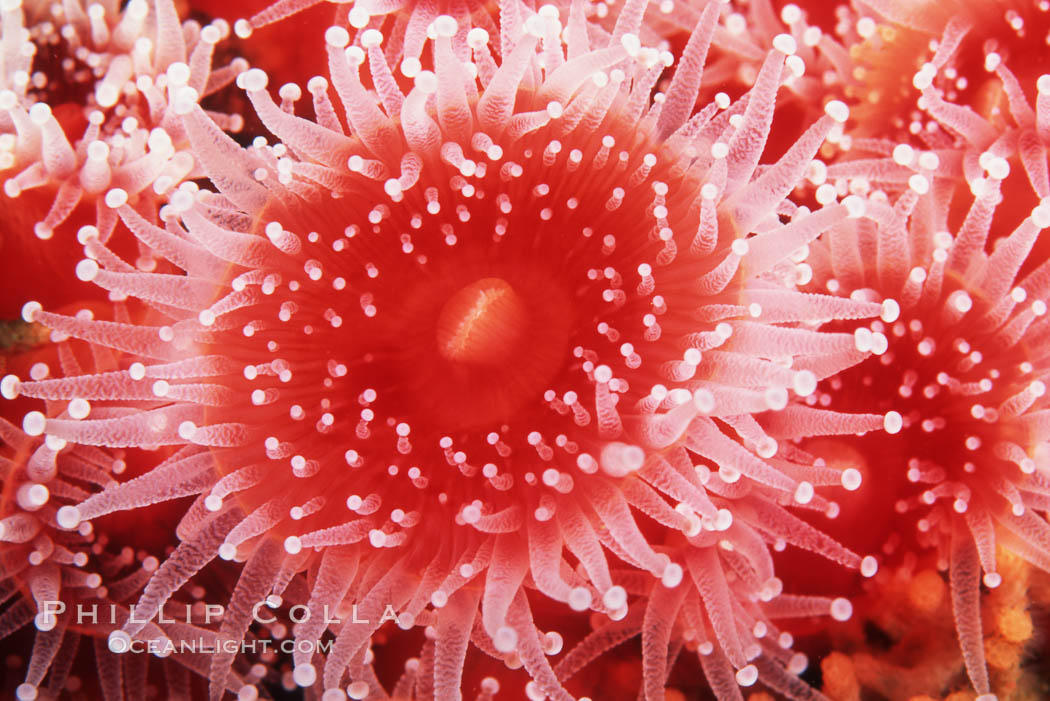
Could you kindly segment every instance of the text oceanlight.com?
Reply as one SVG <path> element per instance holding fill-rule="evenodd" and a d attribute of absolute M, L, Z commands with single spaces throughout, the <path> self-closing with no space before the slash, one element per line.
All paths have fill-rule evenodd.
<path fill-rule="evenodd" d="M 147 653 L 160 657 L 165 657 L 173 653 L 188 654 L 198 654 L 239 653 L 254 654 L 272 651 L 288 654 L 298 651 L 312 655 L 314 652 L 329 653 L 335 641 L 331 640 L 322 641 L 285 639 L 278 641 L 268 639 L 246 640 L 220 639 L 190 639 L 172 640 L 168 639 L 130 640 L 122 636 L 110 636 L 108 643 L 109 650 L 120 655 L 129 652 L 138 654 Z"/>

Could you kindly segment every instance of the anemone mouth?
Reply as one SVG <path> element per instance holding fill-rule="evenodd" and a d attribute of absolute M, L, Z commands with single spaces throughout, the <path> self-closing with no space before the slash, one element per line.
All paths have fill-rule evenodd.
<path fill-rule="evenodd" d="M 436 334 L 439 354 L 451 363 L 472 365 L 492 365 L 508 359 L 520 342 L 522 334 L 528 324 L 528 312 L 512 286 L 503 279 L 488 277 L 463 287 L 449 298 L 442 307 L 437 320 Z"/>
<path fill-rule="evenodd" d="M 574 323 L 573 306 L 556 277 L 535 266 L 494 265 L 500 277 L 488 273 L 469 273 L 437 277 L 421 283 L 405 297 L 405 305 L 376 339 L 376 347 L 386 350 L 378 354 L 370 374 L 377 377 L 401 376 L 393 379 L 388 411 L 393 415 L 410 416 L 421 429 L 464 431 L 498 427 L 528 412 L 528 406 L 541 404 L 543 392 L 569 362 L 568 343 Z M 487 275 L 456 289 L 457 285 L 477 274 Z"/>

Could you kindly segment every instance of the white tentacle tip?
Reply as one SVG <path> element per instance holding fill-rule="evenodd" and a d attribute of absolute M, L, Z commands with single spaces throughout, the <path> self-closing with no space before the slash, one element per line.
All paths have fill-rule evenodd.
<path fill-rule="evenodd" d="M 303 663 L 295 666 L 293 670 L 293 680 L 299 687 L 306 688 L 312 686 L 315 682 L 317 678 L 316 668 L 311 663 Z"/>
<path fill-rule="evenodd" d="M 38 697 L 38 689 L 35 685 L 28 683 L 23 683 L 18 685 L 15 691 L 15 698 L 19 701 L 35 701 Z"/>
<path fill-rule="evenodd" d="M 402 74 L 407 78 L 414 78 L 419 75 L 422 69 L 422 65 L 419 59 L 414 57 L 406 57 L 402 62 L 400 68 Z"/>
<path fill-rule="evenodd" d="M 518 637 L 517 633 L 514 629 L 507 626 L 500 626 L 493 637 L 493 645 L 500 653 L 511 653 L 517 648 Z"/>
<path fill-rule="evenodd" d="M 861 197 L 857 195 L 849 195 L 842 200 L 842 204 L 846 207 L 848 217 L 852 219 L 856 219 L 864 216 L 867 208 L 866 201 Z"/>
<path fill-rule="evenodd" d="M 178 425 L 178 437 L 185 441 L 192 441 L 194 436 L 196 436 L 197 426 L 191 421 L 185 421 Z M 155 384 L 160 384 L 160 382 L 154 384 L 153 394 L 156 394 Z M 165 395 L 158 395 L 159 397 L 163 397 Z M 166 390 L 164 394 L 168 394 Z"/>
<path fill-rule="evenodd" d="M 79 261 L 75 267 L 75 275 L 77 279 L 86 282 L 91 282 L 95 280 L 100 270 L 98 263 L 92 259 L 85 258 Z"/>
<path fill-rule="evenodd" d="M 257 68 L 253 68 L 240 74 L 237 79 L 238 86 L 248 92 L 258 92 L 266 89 L 268 82 L 268 76 L 265 71 Z"/>
<path fill-rule="evenodd" d="M 127 204 L 129 197 L 127 191 L 121 188 L 113 188 L 108 191 L 104 198 L 105 205 L 111 209 L 115 209 Z"/>
<path fill-rule="evenodd" d="M 38 312 L 42 311 L 43 307 L 38 301 L 31 301 L 24 304 L 21 311 L 21 318 L 27 323 L 32 323 L 35 321 L 35 317 Z"/>
<path fill-rule="evenodd" d="M 621 608 L 626 604 L 627 598 L 626 590 L 621 585 L 613 585 L 603 594 L 602 601 L 603 605 L 610 610 L 617 610 Z"/>
<path fill-rule="evenodd" d="M 131 649 L 131 636 L 123 630 L 114 630 L 109 634 L 107 642 L 108 649 L 115 654 L 123 654 L 127 652 Z"/>
<path fill-rule="evenodd" d="M 344 48 L 349 44 L 350 38 L 349 33 L 343 27 L 335 26 L 330 26 L 325 32 L 324 37 L 327 45 L 337 48 Z"/>
<path fill-rule="evenodd" d="M 43 413 L 36 411 L 31 411 L 24 416 L 23 421 L 23 431 L 30 436 L 39 436 L 43 434 L 46 426 L 46 418 Z"/>
<path fill-rule="evenodd" d="M 809 396 L 815 392 L 817 387 L 817 376 L 811 371 L 807 370 L 803 370 L 796 373 L 793 378 L 793 388 L 797 395 L 804 397 Z"/>
<path fill-rule="evenodd" d="M 757 682 L 759 675 L 757 667 L 753 664 L 749 664 L 736 671 L 735 677 L 738 684 L 743 687 L 749 687 L 753 685 Z"/>
<path fill-rule="evenodd" d="M 706 414 L 712 413 L 715 409 L 716 403 L 714 395 L 708 390 L 704 389 L 700 389 L 693 393 L 693 402 L 699 412 Z"/>
<path fill-rule="evenodd" d="M 0 383 L 0 396 L 9 400 L 13 400 L 19 396 L 21 383 L 20 378 L 12 374 L 4 376 Z"/>
<path fill-rule="evenodd" d="M 356 29 L 362 29 L 367 26 L 371 18 L 370 12 L 361 4 L 356 4 L 350 10 L 347 18 L 350 25 Z"/>
<path fill-rule="evenodd" d="M 668 564 L 661 576 L 661 582 L 664 587 L 672 589 L 678 586 L 683 581 L 684 572 L 681 565 L 672 562 Z"/>
<path fill-rule="evenodd" d="M 830 615 L 837 621 L 843 622 L 847 621 L 852 617 L 853 609 L 851 602 L 845 598 L 840 597 L 833 600 L 830 607 Z"/>
<path fill-rule="evenodd" d="M 899 412 L 895 411 L 890 411 L 885 414 L 883 424 L 885 431 L 890 434 L 895 434 L 900 432 L 903 426 L 903 418 Z"/>
<path fill-rule="evenodd" d="M 786 388 L 780 387 L 771 387 L 765 391 L 764 396 L 765 401 L 768 408 L 775 411 L 783 410 L 788 405 L 788 393 Z"/>
<path fill-rule="evenodd" d="M 351 682 L 346 688 L 345 696 L 356 701 L 367 698 L 370 692 L 370 688 L 367 682 L 360 680 Z M 327 697 L 323 696 L 321 701 L 335 701 L 334 694 Z M 325 692 L 327 696 L 330 691 L 336 692 L 343 694 L 342 689 L 331 689 Z"/>
<path fill-rule="evenodd" d="M 638 470 L 643 466 L 645 459 L 645 452 L 641 447 L 634 445 L 613 441 L 604 446 L 599 458 L 599 464 L 605 473 L 615 478 L 623 477 Z"/>
<path fill-rule="evenodd" d="M 570 592 L 568 599 L 568 603 L 571 609 L 575 611 L 580 612 L 587 610 L 591 607 L 592 601 L 592 596 L 590 591 L 584 587 L 575 587 Z"/>
<path fill-rule="evenodd" d="M 899 303 L 895 299 L 889 298 L 882 301 L 880 317 L 885 323 L 892 323 L 898 320 L 901 312 Z"/>
<path fill-rule="evenodd" d="M 832 100 L 827 103 L 824 109 L 826 114 L 836 122 L 840 123 L 844 123 L 848 120 L 850 113 L 848 106 L 843 102 L 839 100 Z"/>
<path fill-rule="evenodd" d="M 910 176 L 908 180 L 909 189 L 920 195 L 924 195 L 928 193 L 930 189 L 930 181 L 925 175 L 917 173 Z"/>
<path fill-rule="evenodd" d="M 868 555 L 863 558 L 861 563 L 860 570 L 862 576 L 869 578 L 874 577 L 878 570 L 878 561 L 874 556 Z"/>
<path fill-rule="evenodd" d="M 361 44 L 365 49 L 380 46 L 384 38 L 382 33 L 376 29 L 368 29 L 363 32 L 361 36 Z"/>
<path fill-rule="evenodd" d="M 0 90 L 0 110 L 7 111 L 13 109 L 18 103 L 18 95 L 12 90 L 7 89 L 3 90 Z"/>
<path fill-rule="evenodd" d="M 548 32 L 548 22 L 542 17 L 538 15 L 532 15 L 525 20 L 524 28 L 527 34 L 538 39 L 543 38 Z"/>
<path fill-rule="evenodd" d="M 797 52 L 797 43 L 793 36 L 789 34 L 779 34 L 774 37 L 772 42 L 773 48 L 789 57 Z"/>
<path fill-rule="evenodd" d="M 170 85 L 183 85 L 187 84 L 191 76 L 191 69 L 185 62 L 174 62 L 168 66 L 165 74 Z"/>
<path fill-rule="evenodd" d="M 1034 225 L 1040 229 L 1050 228 L 1050 203 L 1046 203 L 1044 199 L 1044 202 L 1034 208 L 1031 213 L 1031 219 Z"/>
<path fill-rule="evenodd" d="M 44 102 L 38 102 L 31 106 L 28 112 L 31 121 L 38 126 L 42 126 L 48 122 L 52 116 L 52 111 L 49 105 Z"/>
<path fill-rule="evenodd" d="M 641 43 L 639 38 L 637 35 L 630 33 L 626 33 L 621 36 L 621 45 L 630 57 L 636 57 L 641 50 Z"/>
<path fill-rule="evenodd" d="M 56 522 L 61 528 L 69 530 L 75 529 L 82 521 L 81 515 L 79 510 L 76 506 L 66 505 L 59 508 L 56 514 Z"/>
<path fill-rule="evenodd" d="M 473 49 L 479 49 L 483 46 L 487 45 L 490 37 L 488 32 L 482 28 L 478 27 L 474 27 L 467 33 L 467 45 Z"/>
<path fill-rule="evenodd" d="M 415 89 L 417 89 L 423 94 L 428 95 L 436 93 L 438 85 L 436 75 L 430 71 L 416 70 L 410 74 L 405 72 L 405 67 L 403 62 L 402 67 L 402 72 L 408 77 L 414 78 Z"/>
<path fill-rule="evenodd" d="M 172 90 L 173 94 L 171 102 L 173 112 L 177 115 L 184 116 L 189 114 L 196 107 L 201 96 L 197 90 L 188 86 L 182 86 Z"/>
<path fill-rule="evenodd" d="M 78 420 L 86 419 L 91 411 L 91 403 L 80 397 L 69 401 L 69 406 L 65 407 L 69 414 L 69 418 Z"/>
<path fill-rule="evenodd" d="M 856 491 L 862 485 L 862 475 L 858 469 L 850 467 L 844 470 L 841 477 L 842 486 L 848 491 Z"/>
<path fill-rule="evenodd" d="M 458 30 L 458 23 L 455 18 L 449 15 L 439 15 L 433 22 L 431 26 L 436 37 L 451 38 L 455 36 Z"/>
<path fill-rule="evenodd" d="M 800 504 L 807 504 L 812 500 L 815 495 L 814 487 L 809 481 L 803 481 L 798 484 L 794 494 L 794 500 Z"/>

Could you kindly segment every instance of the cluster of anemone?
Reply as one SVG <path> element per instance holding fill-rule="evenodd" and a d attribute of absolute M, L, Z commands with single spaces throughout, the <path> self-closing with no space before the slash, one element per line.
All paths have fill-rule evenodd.
<path fill-rule="evenodd" d="M 1026 89 L 1037 97 L 1034 107 L 1026 91 L 995 50 L 988 50 L 983 68 L 1000 80 L 1004 103 L 993 112 L 999 127 L 969 107 L 948 101 L 939 80 L 971 26 L 948 26 L 934 61 L 923 65 L 912 80 L 921 91 L 924 142 L 915 146 L 888 139 L 866 143 L 877 155 L 832 165 L 828 174 L 840 188 L 868 194 L 870 222 L 829 232 L 809 257 L 814 285 L 856 299 L 891 300 L 900 315 L 890 324 L 855 330 L 857 345 L 882 357 L 866 360 L 828 383 L 825 396 L 827 406 L 893 406 L 903 415 L 899 437 L 885 444 L 907 485 L 886 491 L 886 502 L 903 517 L 891 537 L 912 539 L 922 550 L 935 550 L 939 566 L 948 569 L 953 611 L 966 670 L 975 690 L 990 697 L 980 607 L 980 587 L 994 589 L 1003 582 L 995 564 L 998 545 L 1044 570 L 1049 563 L 1050 533 L 1046 521 L 1046 326 L 1047 266 L 1031 254 L 1041 231 L 1050 225 L 1046 178 L 1047 76 L 1041 76 Z M 1016 213 L 1027 201 L 1003 188 L 1008 178 L 1025 178 L 1036 204 Z M 857 398 L 870 387 L 882 387 L 875 404 Z"/>
<path fill-rule="evenodd" d="M 220 20 L 203 27 L 196 21 L 181 22 L 171 0 L 81 3 L 50 3 L 25 1 L 4 2 L 0 37 L 4 50 L 0 88 L 0 172 L 4 173 L 4 194 L 13 200 L 29 190 L 44 190 L 51 204 L 40 212 L 31 233 L 48 240 L 81 204 L 98 209 L 90 228 L 80 231 L 81 244 L 93 235 L 106 242 L 118 222 L 103 203 L 103 195 L 114 186 L 126 191 L 142 212 L 153 216 L 159 201 L 181 182 L 201 175 L 176 114 L 181 103 L 198 101 L 221 90 L 248 66 L 241 58 L 217 70 L 212 64 L 215 47 L 231 33 L 228 24 Z M 241 115 L 212 112 L 211 117 L 226 130 L 238 131 L 243 123 Z M 147 249 L 137 264 L 151 269 Z"/>
<path fill-rule="evenodd" d="M 898 17 L 843 7 L 834 40 L 795 6 L 704 4 L 542 5 L 502 0 L 497 12 L 464 4 L 356 3 L 313 37 L 327 52 L 328 77 L 308 80 L 309 107 L 298 84 L 271 86 L 267 72 L 238 60 L 212 71 L 213 50 L 230 25 L 181 22 L 172 2 L 47 6 L 3 2 L 2 166 L 8 198 L 38 186 L 56 193 L 31 234 L 51 239 L 86 197 L 95 210 L 65 245 L 84 249 L 69 277 L 109 298 L 106 312 L 47 310 L 24 290 L 23 321 L 48 329 L 63 361 L 60 378 L 40 367 L 4 375 L 0 390 L 22 424 L 3 423 L 2 584 L 13 601 L 0 616 L 0 637 L 33 622 L 38 632 L 18 699 L 66 690 L 76 648 L 51 602 L 117 601 L 121 620 L 76 632 L 93 638 L 104 698 L 138 698 L 146 678 L 135 644 L 168 651 L 181 641 L 246 642 L 265 634 L 294 640 L 283 660 L 217 644 L 211 656 L 179 656 L 178 694 L 203 683 L 209 698 L 265 696 L 276 678 L 319 699 L 492 697 L 502 687 L 535 700 L 576 698 L 572 679 L 622 641 L 640 639 L 641 695 L 663 700 L 674 666 L 689 667 L 721 701 L 760 686 L 791 700 L 826 698 L 800 677 L 809 667 L 788 619 L 850 620 L 849 597 L 795 593 L 781 567 L 800 549 L 868 579 L 900 548 L 934 555 L 947 576 L 964 667 L 982 701 L 992 699 L 981 627 L 981 586 L 998 587 L 997 547 L 1050 570 L 1046 298 L 1050 275 L 1031 252 L 1050 215 L 1045 199 L 1010 231 L 996 225 L 1004 180 L 1024 172 L 1037 199 L 1047 197 L 1048 77 L 1026 86 L 991 49 L 983 65 L 1001 85 L 1005 109 L 984 116 L 953 101 L 954 62 L 969 26 L 954 20 L 912 78 L 919 129 L 854 137 L 847 103 L 859 83 L 849 51 Z M 108 555 L 95 524 L 167 503 L 181 515 L 161 553 Z M 877 555 L 827 535 L 855 491 L 896 517 Z M 234 139 L 243 121 L 202 101 L 234 81 L 267 132 Z M 233 29 L 246 43 L 259 28 L 317 3 L 279 2 Z M 827 449 L 880 451 L 899 480 L 885 480 L 863 460 L 842 466 Z M 221 621 L 158 623 L 187 597 L 194 612 L 222 603 Z M 260 610 L 291 606 L 308 613 L 292 627 L 260 627 Z M 470 657 L 486 655 L 522 676 L 470 677 Z M 211 566 L 234 572 L 233 585 L 211 593 L 192 583 Z M 784 127 L 777 96 L 788 91 L 810 121 Z M 61 54 L 65 84 L 34 66 L 46 46 Z M 54 110 L 75 92 L 87 131 Z M 88 348 L 95 371 L 84 370 L 67 340 Z M 390 680 L 390 658 L 411 649 L 400 677 Z M 124 477 L 124 449 L 144 465 Z M 747 89 L 715 92 L 727 80 Z"/>
<path fill-rule="evenodd" d="M 127 545 L 121 546 L 86 522 L 68 529 L 57 522 L 56 512 L 114 484 L 127 465 L 120 452 L 112 452 L 85 445 L 65 446 L 59 438 L 35 438 L 5 420 L 0 420 L 0 467 L 3 471 L 3 491 L 0 501 L 0 542 L 4 542 L 0 595 L 7 604 L 0 618 L 0 636 L 19 638 L 27 628 L 36 631 L 25 657 L 25 672 L 17 683 L 4 686 L 19 701 L 59 697 L 64 692 L 87 697 L 144 698 L 148 689 L 165 689 L 171 699 L 203 686 L 196 680 L 208 669 L 205 655 L 178 654 L 160 671 L 147 655 L 122 655 L 109 644 L 109 633 L 133 617 L 133 605 L 159 564 L 157 557 Z M 196 624 L 201 620 L 204 591 L 196 587 L 186 594 L 190 604 L 173 602 L 169 615 L 182 608 L 182 620 L 165 619 L 163 624 L 150 621 L 149 628 L 179 636 L 199 636 L 214 642 L 216 633 Z M 80 403 L 70 403 L 62 414 L 75 416 L 81 412 Z M 34 367 L 38 375 L 46 375 L 47 365 L 39 362 Z"/>

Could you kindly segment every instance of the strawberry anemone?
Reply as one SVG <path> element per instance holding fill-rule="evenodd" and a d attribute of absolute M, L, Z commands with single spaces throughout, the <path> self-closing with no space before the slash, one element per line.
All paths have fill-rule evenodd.
<path fill-rule="evenodd" d="M 80 693 L 112 701 L 146 698 L 148 683 L 175 696 L 203 686 L 199 680 L 207 671 L 207 655 L 200 653 L 177 654 L 163 662 L 145 654 L 117 655 L 108 646 L 109 635 L 132 617 L 130 607 L 159 565 L 158 558 L 126 545 L 120 546 L 86 521 L 68 529 L 56 521 L 57 511 L 111 485 L 126 466 L 122 454 L 84 445 L 68 445 L 53 437 L 40 440 L 0 418 L 0 562 L 3 574 L 0 580 L 0 639 L 16 640 L 35 627 L 21 684 L 4 687 L 18 701 L 58 697 L 64 692 Z M 216 633 L 196 624 L 203 601 L 187 606 L 173 601 L 164 625 L 170 635 L 216 644 Z M 78 416 L 84 409 L 84 402 L 69 403 L 59 416 Z M 237 677 L 230 689 L 239 690 L 245 687 Z M 150 621 L 149 628 L 160 630 L 161 625 Z M 167 657 L 170 651 L 158 651 L 157 657 Z"/>
<path fill-rule="evenodd" d="M 432 2 L 420 2 L 416 0 L 363 0 L 348 6 L 338 0 L 278 0 L 274 2 L 255 0 L 245 5 L 262 8 L 246 19 L 237 19 L 234 23 L 234 32 L 239 38 L 248 39 L 258 30 L 280 24 L 307 11 L 314 17 L 322 16 L 335 17 L 356 31 L 371 28 L 386 32 L 388 44 L 396 44 L 396 52 L 400 54 L 402 73 L 410 79 L 422 68 L 428 28 L 438 16 L 451 16 L 465 26 L 476 26 L 494 33 L 499 33 L 493 15 L 499 4 L 469 0 L 462 2 L 439 0 Z M 504 5 L 517 15 L 524 9 L 508 3 Z M 328 13 L 318 13 L 318 6 L 326 5 L 332 8 Z M 586 7 L 581 5 L 578 9 L 582 13 Z"/>
<path fill-rule="evenodd" d="M 1042 513 L 1050 504 L 1046 420 L 1047 265 L 1026 265 L 1040 231 L 1050 225 L 1050 207 L 1039 205 L 1010 233 L 998 231 L 1002 179 L 1025 177 L 1010 169 L 1005 159 L 990 152 L 980 156 L 980 177 L 971 177 L 966 153 L 918 152 L 899 144 L 886 162 L 869 161 L 863 172 L 911 171 L 906 189 L 893 195 L 892 205 L 883 190 L 872 194 L 868 207 L 871 222 L 837 227 L 811 253 L 814 283 L 840 294 L 889 302 L 894 314 L 855 333 L 857 347 L 876 355 L 827 382 L 812 398 L 821 404 L 849 410 L 864 396 L 867 407 L 896 412 L 893 437 L 882 440 L 878 449 L 894 468 L 881 494 L 881 508 L 916 515 L 914 532 L 882 533 L 882 537 L 936 551 L 940 566 L 948 570 L 954 614 L 966 669 L 981 699 L 991 699 L 981 630 L 980 585 L 995 588 L 1003 581 L 996 569 L 996 547 L 1006 548 L 1044 570 L 1050 563 L 1050 527 Z M 953 200 L 972 198 L 961 224 L 953 225 Z M 931 109 L 958 116 L 963 109 L 942 102 L 931 102 Z M 1000 238 L 989 254 L 989 238 Z M 859 165 L 844 164 L 839 175 Z M 868 188 L 866 176 L 855 184 Z M 970 187 L 958 183 L 966 175 Z"/>
<path fill-rule="evenodd" d="M 0 170 L 5 198 L 22 200 L 23 206 L 7 205 L 1 221 L 5 236 L 18 237 L 30 227 L 38 239 L 51 239 L 63 222 L 76 231 L 81 245 L 90 231 L 107 242 L 119 222 L 100 196 L 114 186 L 124 190 L 137 210 L 153 222 L 162 197 L 183 180 L 200 175 L 174 111 L 178 101 L 194 101 L 217 93 L 248 66 L 241 58 L 217 69 L 211 65 L 216 46 L 231 32 L 228 24 L 221 20 L 202 27 L 196 20 L 181 23 L 172 0 L 133 0 L 122 7 L 116 2 L 95 2 L 86 7 L 79 1 L 65 3 L 4 2 L 0 29 L 7 56 L 0 79 Z M 211 113 L 216 122 L 232 133 L 239 130 L 244 120 L 237 114 Z M 134 264 L 151 270 L 158 262 L 144 248 Z M 63 252 L 76 246 L 50 252 L 53 258 L 65 260 Z M 46 261 L 50 256 L 34 255 L 23 258 Z"/>
<path fill-rule="evenodd" d="M 806 396 L 824 378 L 864 358 L 850 335 L 813 331 L 821 321 L 877 316 L 884 306 L 793 290 L 800 268 L 790 255 L 832 225 L 865 214 L 859 197 L 833 198 L 814 212 L 786 200 L 820 145 L 849 115 L 837 101 L 775 163 L 759 167 L 792 38 L 778 35 L 749 93 L 736 103 L 693 110 L 720 4 L 705 9 L 666 93 L 651 100 L 651 89 L 673 56 L 640 45 L 640 12 L 624 12 L 610 35 L 592 31 L 576 2 L 565 26 L 552 6 L 534 13 L 510 2 L 495 58 L 488 31 L 443 14 L 426 28 L 435 71 L 419 70 L 407 95 L 391 75 L 382 32 L 333 26 L 325 34 L 331 80 L 350 126 L 348 135 L 324 88 L 313 92 L 317 122 L 295 116 L 294 90 L 272 101 L 264 71 L 248 70 L 237 80 L 278 142 L 238 146 L 195 104 L 179 102 L 180 123 L 215 191 L 184 182 L 161 211 L 163 229 L 139 216 L 120 187 L 106 191 L 104 203 L 140 239 L 184 273 L 135 272 L 93 236 L 77 277 L 152 308 L 156 323 L 105 322 L 66 317 L 27 303 L 25 318 L 127 355 L 121 370 L 45 383 L 5 377 L 4 395 L 124 403 L 124 411 L 74 418 L 26 414 L 30 432 L 84 445 L 179 447 L 151 471 L 59 511 L 57 521 L 67 529 L 102 515 L 188 495 L 197 497 L 177 528 L 181 543 L 145 586 L 136 614 L 147 620 L 197 571 L 216 557 L 245 562 L 219 633 L 237 641 L 246 634 L 255 604 L 282 595 L 297 572 L 309 571 L 311 620 L 295 628 L 296 640 L 311 641 L 327 630 L 322 611 L 354 603 L 362 620 L 332 624 L 335 643 L 326 657 L 296 645 L 293 681 L 333 699 L 382 694 L 369 645 L 390 605 L 401 628 L 425 627 L 431 646 L 399 691 L 457 699 L 469 642 L 529 673 L 528 696 L 571 699 L 561 680 L 608 648 L 609 635 L 588 638 L 565 667 L 551 667 L 563 636 L 533 623 L 537 600 L 611 619 L 621 638 L 692 640 L 719 699 L 735 699 L 760 677 L 792 698 L 819 698 L 794 675 L 804 666 L 772 623 L 778 615 L 849 614 L 848 600 L 783 596 L 767 548 L 793 543 L 870 574 L 873 566 L 791 514 L 790 506 L 837 510 L 813 489 L 829 483 L 857 487 L 856 473 L 830 470 L 777 444 L 748 414 L 785 409 L 791 395 Z M 786 422 L 800 435 L 882 429 L 884 415 L 824 413 L 802 407 Z M 668 664 L 667 645 L 645 645 L 647 695 L 660 698 Z M 212 658 L 212 697 L 227 687 L 234 651 Z M 118 647 L 162 633 L 131 621 L 109 638 Z M 364 90 L 359 73 L 366 63 L 375 94 Z"/>
<path fill-rule="evenodd" d="M 833 34 L 815 22 L 826 19 L 827 8 L 823 6 L 812 14 L 794 3 L 776 5 L 770 0 L 756 0 L 741 6 L 726 4 L 723 25 L 712 40 L 713 55 L 707 72 L 710 77 L 709 88 L 733 92 L 748 88 L 754 83 L 766 53 L 766 47 L 778 34 L 788 34 L 796 40 L 797 50 L 787 65 L 790 72 L 783 83 L 786 90 L 781 100 L 809 109 L 819 108 L 833 97 L 842 98 L 846 85 L 852 83 L 848 46 L 860 38 L 850 20 L 854 15 L 846 5 L 837 6 L 836 13 L 840 20 Z M 649 24 L 673 41 L 682 38 L 687 39 L 705 4 L 667 0 L 648 5 L 647 17 Z M 865 22 L 860 28 L 867 33 Z"/>

